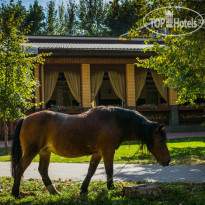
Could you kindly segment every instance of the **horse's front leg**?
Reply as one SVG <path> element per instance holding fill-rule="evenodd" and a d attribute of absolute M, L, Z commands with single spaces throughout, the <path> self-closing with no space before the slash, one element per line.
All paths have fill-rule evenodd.
<path fill-rule="evenodd" d="M 116 150 L 109 150 L 111 151 L 107 151 L 103 153 L 103 157 L 105 169 L 107 177 L 107 188 L 109 189 L 113 189 L 115 188 L 113 182 L 113 162 L 115 151 Z"/>
<path fill-rule="evenodd" d="M 50 159 L 51 152 L 46 150 L 44 150 L 39 153 L 40 157 L 39 168 L 38 167 L 39 172 L 42 177 L 42 179 L 46 187 L 50 194 L 55 195 L 55 194 L 60 195 L 61 195 L 61 193 L 57 191 L 55 187 L 53 185 L 48 175 L 48 170 Z"/>
<path fill-rule="evenodd" d="M 83 194 L 87 194 L 88 192 L 88 186 L 92 177 L 94 174 L 100 161 L 102 157 L 101 155 L 97 153 L 98 154 L 94 154 L 92 155 L 89 167 L 87 175 L 84 181 L 83 182 L 81 189 L 82 190 L 80 194 L 83 195 Z"/>

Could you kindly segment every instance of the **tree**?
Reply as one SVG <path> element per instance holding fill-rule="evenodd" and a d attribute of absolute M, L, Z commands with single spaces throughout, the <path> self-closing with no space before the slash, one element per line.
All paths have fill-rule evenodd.
<path fill-rule="evenodd" d="M 34 105 L 31 100 L 35 98 L 34 93 L 36 87 L 40 84 L 35 78 L 33 74 L 34 63 L 43 63 L 43 58 L 39 55 L 32 57 L 24 52 L 25 47 L 21 45 L 27 42 L 27 40 L 24 35 L 28 31 L 24 30 L 22 33 L 19 29 L 23 21 L 22 16 L 16 15 L 17 9 L 12 0 L 10 0 L 9 5 L 1 4 L 0 13 L 0 79 L 0 116 L 3 120 L 4 131 L 5 145 L 5 153 L 8 154 L 8 132 L 7 121 L 15 120 L 23 116 L 25 112 Z"/>
<path fill-rule="evenodd" d="M 111 1 L 108 7 L 108 10 L 105 22 L 106 25 L 109 29 L 108 33 L 112 36 L 119 36 L 127 32 L 134 26 L 135 26 L 136 21 L 143 18 L 144 16 L 143 17 L 144 12 L 142 12 L 144 7 L 147 3 L 147 1 L 145 0 L 140 0 L 136 1 L 132 0 L 114 0 L 112 3 Z"/>
<path fill-rule="evenodd" d="M 205 43 L 205 39 L 204 32 L 203 28 L 191 34 L 186 35 L 182 36 L 173 36 L 177 32 L 175 28 L 171 28 L 169 31 L 170 36 L 154 35 L 152 39 L 149 39 L 154 41 L 154 47 L 150 47 L 149 50 L 155 51 L 156 55 L 150 57 L 149 59 L 143 60 L 138 59 L 139 61 L 139 66 L 147 67 L 156 70 L 160 74 L 164 75 L 166 79 L 163 84 L 168 87 L 172 87 L 178 94 L 178 104 L 190 103 L 192 105 L 196 104 L 196 98 L 205 98 L 205 49 L 204 51 Z M 153 5 L 155 2 L 155 8 L 160 8 L 164 6 L 183 6 L 187 8 L 191 8 L 199 13 L 203 14 L 203 0 L 196 1 L 189 1 L 167 2 L 160 3 L 153 0 Z M 181 10 L 178 15 L 184 19 L 188 18 L 193 17 L 194 13 L 192 13 L 186 10 Z M 142 36 L 144 35 L 138 32 L 132 32 L 131 37 Z M 189 28 L 182 28 L 178 31 L 185 33 L 189 31 Z M 141 28 L 143 25 L 142 20 L 137 23 L 137 28 Z M 163 47 L 159 45 L 159 39 L 164 41 Z M 146 13 L 144 11 L 143 15 L 148 14 L 148 8 Z"/>
<path fill-rule="evenodd" d="M 65 20 L 66 16 L 65 11 L 65 7 L 63 2 L 62 0 L 61 4 L 58 5 L 57 15 L 56 26 L 56 35 L 65 35 L 66 29 L 66 24 Z"/>
<path fill-rule="evenodd" d="M 47 12 L 46 19 L 45 34 L 52 35 L 54 35 L 56 32 L 56 13 L 57 13 L 55 9 L 55 2 L 54 0 L 50 0 L 47 4 Z"/>
<path fill-rule="evenodd" d="M 106 9 L 103 0 L 80 0 L 79 4 L 78 13 L 79 24 L 79 28 L 78 28 L 80 32 L 79 33 L 80 35 L 97 36 L 102 36 L 104 33 L 106 28 L 105 27 L 104 22 L 106 13 Z"/>
<path fill-rule="evenodd" d="M 45 25 L 44 19 L 45 21 L 45 16 L 43 11 L 43 7 L 39 5 L 37 0 L 35 0 L 32 6 L 31 3 L 29 9 L 27 16 L 26 14 L 25 22 L 24 27 L 25 28 L 30 27 L 30 32 L 29 30 L 28 34 L 36 35 L 39 35 L 43 33 L 42 29 Z"/>
<path fill-rule="evenodd" d="M 66 27 L 65 30 L 66 28 L 65 34 L 68 35 L 76 35 L 76 30 L 77 22 L 76 18 L 77 14 L 76 15 L 77 10 L 77 6 L 75 2 L 76 1 L 69 0 L 67 3 L 67 15 L 65 17 L 65 23 Z"/>
<path fill-rule="evenodd" d="M 22 1 L 20 0 L 18 0 L 16 4 L 15 3 L 16 10 L 15 17 L 20 17 L 18 16 L 23 17 L 24 20 L 21 25 L 20 30 L 23 31 L 25 27 L 25 19 L 27 15 L 27 12 L 25 6 L 22 5 Z"/>

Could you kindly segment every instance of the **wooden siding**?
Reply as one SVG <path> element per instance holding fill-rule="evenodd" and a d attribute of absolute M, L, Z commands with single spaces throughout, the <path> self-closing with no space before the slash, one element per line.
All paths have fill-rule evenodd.
<path fill-rule="evenodd" d="M 137 63 L 137 60 L 135 58 L 131 59 L 115 58 L 47 58 L 45 63 L 48 64 L 54 64 L 52 63 L 59 64 L 63 64 L 61 63 L 70 64 L 68 63 L 73 64 L 130 64 Z"/>

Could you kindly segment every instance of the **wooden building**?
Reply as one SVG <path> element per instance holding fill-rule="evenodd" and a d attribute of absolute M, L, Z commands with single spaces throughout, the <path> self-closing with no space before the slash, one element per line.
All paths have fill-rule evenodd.
<path fill-rule="evenodd" d="M 185 110 L 176 105 L 177 93 L 171 88 L 167 88 L 163 86 L 163 77 L 159 75 L 154 71 L 144 69 L 136 66 L 136 57 L 144 59 L 156 54 L 153 51 L 143 52 L 143 49 L 151 45 L 144 44 L 144 39 L 140 38 L 136 39 L 122 41 L 117 38 L 105 37 L 76 37 L 54 36 L 28 36 L 29 41 L 26 45 L 33 46 L 27 52 L 34 52 L 34 55 L 44 53 L 51 53 L 51 56 L 47 57 L 44 65 L 36 64 L 34 72 L 35 76 L 40 80 L 40 86 L 36 91 L 36 103 L 44 101 L 44 104 L 35 108 L 35 111 L 49 108 L 53 105 L 75 107 L 82 108 L 75 112 L 81 112 L 98 105 L 111 105 L 122 106 L 131 109 L 136 109 L 151 120 L 160 122 L 164 122 L 172 128 L 175 128 L 180 125 L 189 124 L 200 124 L 203 117 L 203 109 Z"/>
<path fill-rule="evenodd" d="M 166 123 L 171 126 L 177 126 L 180 124 L 192 123 L 199 124 L 202 120 L 202 110 L 198 110 L 188 111 L 188 115 L 184 114 L 183 109 L 176 105 L 177 93 L 171 88 L 167 88 L 163 86 L 163 77 L 159 75 L 154 71 L 135 66 L 137 62 L 136 57 L 143 59 L 148 58 L 156 53 L 152 51 L 143 52 L 143 49 L 153 45 L 151 41 L 149 46 L 144 44 L 144 39 L 140 38 L 122 41 L 117 38 L 109 37 L 75 37 L 53 36 L 28 36 L 29 40 L 28 45 L 31 45 L 34 54 L 45 53 L 51 53 L 51 57 L 47 57 L 44 65 L 36 65 L 35 71 L 35 75 L 40 81 L 41 86 L 36 91 L 37 102 L 44 101 L 45 105 L 35 108 L 38 110 L 48 108 L 51 104 L 71 106 L 78 106 L 85 110 L 98 105 L 112 105 L 123 106 L 129 109 L 137 109 L 150 119 Z M 157 109 L 151 109 L 154 104 Z"/>
<path fill-rule="evenodd" d="M 85 110 L 93 106 L 100 105 L 122 105 L 130 109 L 136 109 L 136 105 L 149 104 L 172 106 L 168 108 L 173 110 L 176 105 L 177 93 L 172 89 L 163 87 L 163 77 L 158 75 L 155 71 L 147 70 L 136 66 L 136 57 L 143 59 L 155 54 L 152 51 L 143 52 L 143 49 L 149 46 L 144 44 L 144 39 L 135 39 L 123 41 L 117 38 L 103 37 L 73 37 L 51 36 L 28 36 L 29 40 L 28 45 L 32 45 L 32 50 L 35 54 L 52 52 L 51 56 L 47 57 L 44 65 L 36 65 L 35 71 L 35 75 L 40 81 L 41 86 L 36 91 L 37 102 L 43 101 L 46 103 L 42 106 L 37 108 L 37 110 L 47 108 L 52 104 L 72 106 L 77 104 Z M 178 119 L 174 118 L 171 120 L 172 124 L 177 124 Z M 168 124 L 170 119 L 166 119 Z"/>

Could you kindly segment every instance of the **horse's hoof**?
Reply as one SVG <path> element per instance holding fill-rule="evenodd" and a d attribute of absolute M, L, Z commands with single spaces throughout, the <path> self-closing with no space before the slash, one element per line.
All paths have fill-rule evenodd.
<path fill-rule="evenodd" d="M 51 184 L 52 185 L 47 186 L 47 189 L 51 195 L 63 195 L 61 193 L 57 191 L 55 187 Z"/>

